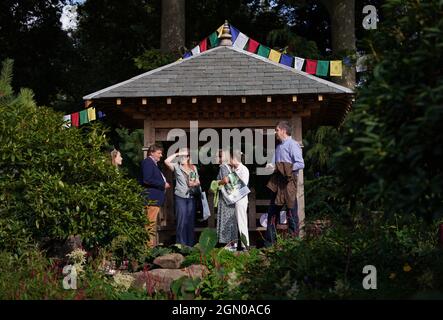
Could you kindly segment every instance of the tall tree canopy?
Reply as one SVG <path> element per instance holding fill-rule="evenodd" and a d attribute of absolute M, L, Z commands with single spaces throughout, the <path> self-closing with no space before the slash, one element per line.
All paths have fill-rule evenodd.
<path fill-rule="evenodd" d="M 61 29 L 60 19 L 63 5 L 69 0 L 48 0 L 44 1 L 34 0 L 19 1 L 15 0 L 1 0 L 0 5 L 0 61 L 9 58 L 14 58 L 16 67 L 13 86 L 16 88 L 24 86 L 33 89 L 39 104 L 49 104 L 62 89 L 66 87 L 69 81 L 68 76 L 70 69 L 69 61 L 74 53 L 72 44 L 66 32 Z"/>

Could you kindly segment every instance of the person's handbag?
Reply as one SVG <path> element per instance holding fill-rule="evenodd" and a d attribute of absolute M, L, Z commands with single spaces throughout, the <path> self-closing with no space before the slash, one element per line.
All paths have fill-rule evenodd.
<path fill-rule="evenodd" d="M 208 202 L 207 197 L 205 192 L 201 190 L 200 195 L 201 193 L 201 199 L 203 215 L 203 220 L 207 220 L 210 216 L 211 214 Z"/>

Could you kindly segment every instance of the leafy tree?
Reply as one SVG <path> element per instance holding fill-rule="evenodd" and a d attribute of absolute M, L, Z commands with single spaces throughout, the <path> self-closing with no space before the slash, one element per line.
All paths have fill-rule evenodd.
<path fill-rule="evenodd" d="M 443 4 L 437 0 L 424 2 L 390 0 L 382 7 L 384 19 L 367 44 L 368 48 L 372 48 L 373 59 L 372 64 L 373 71 L 368 77 L 367 83 L 360 89 L 354 109 L 344 127 L 340 150 L 336 155 L 336 168 L 343 181 L 341 185 L 342 193 L 354 203 L 362 202 L 367 208 L 381 210 L 389 217 L 398 212 L 405 217 L 412 213 L 425 217 L 428 221 L 443 214 L 442 183 L 443 176 L 441 164 L 443 160 L 442 132 L 440 127 L 443 122 L 443 62 L 441 58 L 443 54 L 443 19 L 441 15 Z"/>
<path fill-rule="evenodd" d="M 308 176 L 315 176 L 331 174 L 331 164 L 333 153 L 338 146 L 339 136 L 337 129 L 329 126 L 320 126 L 318 129 L 308 132 L 303 142 L 306 165 L 304 166 L 310 171 L 304 173 L 309 173 Z"/>
<path fill-rule="evenodd" d="M 60 19 L 63 6 L 70 0 L 48 0 L 44 1 L 36 0 L 19 1 L 15 0 L 2 0 L 0 4 L 0 62 L 11 56 L 17 63 L 13 85 L 15 89 L 22 87 L 29 87 L 36 92 L 36 99 L 38 103 L 48 105 L 56 95 L 68 87 L 71 81 L 68 74 L 72 66 L 70 62 L 75 59 L 76 54 L 71 40 L 65 31 L 61 29 Z"/>
<path fill-rule="evenodd" d="M 142 149 L 144 144 L 144 136 L 143 129 L 136 129 L 131 132 L 127 129 L 123 128 L 117 128 L 116 131 L 119 137 L 119 144 L 120 150 L 124 159 L 123 165 L 128 169 L 130 176 L 140 178 L 141 180 L 141 170 L 140 165 L 143 159 L 143 153 Z"/>
<path fill-rule="evenodd" d="M 32 90 L 22 88 L 19 94 L 14 94 L 10 84 L 12 77 L 12 61 L 8 60 L 3 65 L 0 81 L 0 155 L 0 249 L 16 250 L 17 239 L 25 239 L 29 237 L 36 242 L 42 244 L 50 240 L 63 240 L 72 235 L 81 235 L 85 248 L 102 247 L 112 247 L 126 248 L 126 254 L 136 253 L 143 249 L 148 237 L 144 227 L 148 223 L 143 211 L 143 200 L 140 194 L 141 188 L 136 181 L 126 178 L 114 167 L 110 164 L 109 156 L 102 151 L 106 143 L 105 130 L 99 122 L 82 130 L 73 127 L 66 128 L 61 115 L 46 107 L 38 107 L 34 100 Z"/>
<path fill-rule="evenodd" d="M 75 77 L 82 80 L 75 92 L 80 96 L 127 79 L 139 73 L 133 59 L 141 55 L 144 51 L 160 47 L 160 1 L 134 0 L 127 1 L 109 0 L 88 0 L 78 6 L 79 21 L 77 30 L 73 33 L 81 59 L 77 65 Z"/>

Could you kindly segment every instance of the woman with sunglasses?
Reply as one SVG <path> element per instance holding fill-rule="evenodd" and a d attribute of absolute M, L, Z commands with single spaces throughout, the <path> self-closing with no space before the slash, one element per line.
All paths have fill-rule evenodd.
<path fill-rule="evenodd" d="M 195 197 L 199 191 L 200 184 L 198 172 L 196 166 L 191 163 L 190 158 L 190 154 L 188 149 L 182 149 L 177 153 L 173 154 L 166 159 L 165 160 L 165 164 L 170 170 L 174 172 L 176 183 L 174 191 L 175 208 L 176 216 L 176 242 L 182 244 L 193 247 L 194 243 L 194 236 L 195 214 L 196 207 L 195 204 Z M 174 161 L 177 157 L 179 161 Z"/>

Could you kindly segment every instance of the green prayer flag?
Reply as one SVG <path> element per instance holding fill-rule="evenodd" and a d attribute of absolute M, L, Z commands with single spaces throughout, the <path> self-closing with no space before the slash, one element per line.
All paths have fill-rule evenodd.
<path fill-rule="evenodd" d="M 257 54 L 263 57 L 268 58 L 270 53 L 270 48 L 266 47 L 267 46 L 260 45 L 258 50 Z"/>
<path fill-rule="evenodd" d="M 328 74 L 329 65 L 329 61 L 326 61 L 318 60 L 317 64 L 316 75 L 319 76 L 327 76 Z"/>
<path fill-rule="evenodd" d="M 85 124 L 89 122 L 88 117 L 88 116 L 86 108 L 85 110 L 80 111 L 80 125 Z"/>
<path fill-rule="evenodd" d="M 213 32 L 209 37 L 211 48 L 213 48 L 217 46 L 218 46 L 219 42 L 219 40 L 217 32 Z"/>

